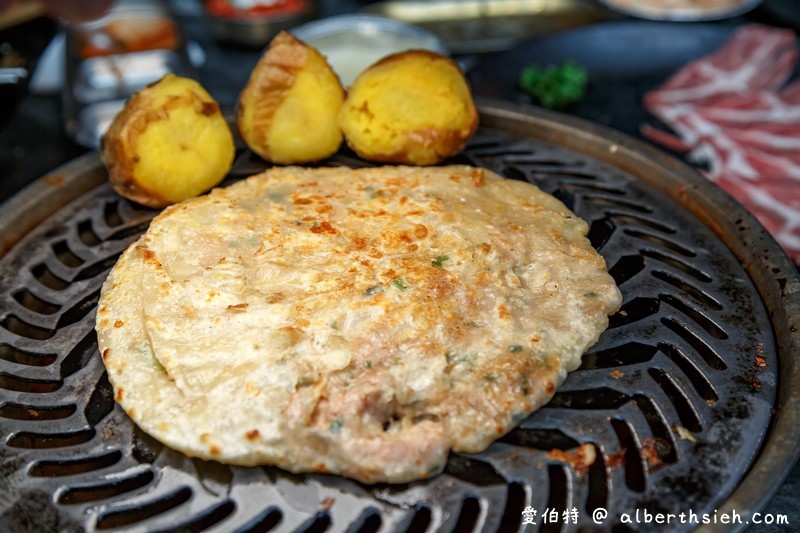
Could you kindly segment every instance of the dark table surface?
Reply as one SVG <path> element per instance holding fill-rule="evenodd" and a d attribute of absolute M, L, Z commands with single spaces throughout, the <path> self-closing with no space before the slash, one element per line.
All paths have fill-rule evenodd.
<path fill-rule="evenodd" d="M 66 134 L 63 125 L 63 109 L 60 95 L 35 95 L 26 93 L 17 99 L 0 93 L 0 202 L 13 201 L 13 196 L 27 185 L 63 164 L 89 151 L 73 142 Z M 186 34 L 203 48 L 206 58 L 198 70 L 199 80 L 220 103 L 223 108 L 232 108 L 238 95 L 259 55 L 259 51 L 215 42 L 207 34 L 205 25 L 197 10 L 192 7 L 195 1 L 173 1 L 177 16 Z M 786 515 L 790 526 L 767 526 L 751 527 L 755 531 L 800 531 L 800 466 L 795 466 L 764 512 Z M 726 26 L 757 22 L 800 30 L 800 0 L 766 0 L 764 4 L 749 14 L 714 24 Z M 35 60 L 58 30 L 55 22 L 42 18 L 0 33 L 0 42 L 11 41 Z M 585 105 L 574 113 L 637 136 L 641 111 L 628 109 L 629 118 L 621 120 L 619 115 L 591 105 Z M 322 2 L 320 14 L 326 16 L 355 11 L 368 2 L 330 0 Z M 468 63 L 478 69 L 488 61 L 496 61 L 499 56 L 470 57 Z M 629 24 L 637 24 L 631 19 L 625 19 Z"/>

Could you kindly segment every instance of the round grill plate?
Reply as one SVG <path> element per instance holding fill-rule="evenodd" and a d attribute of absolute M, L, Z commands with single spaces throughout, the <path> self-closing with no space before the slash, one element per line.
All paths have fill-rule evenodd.
<path fill-rule="evenodd" d="M 570 531 L 594 527 L 592 512 L 601 507 L 610 512 L 604 526 L 626 531 L 620 516 L 636 509 L 668 513 L 710 513 L 732 507 L 741 513 L 760 509 L 797 456 L 797 414 L 786 413 L 797 401 L 797 371 L 787 356 L 799 345 L 792 321 L 797 315 L 797 272 L 751 218 L 713 186 L 672 160 L 625 137 L 559 116 L 487 103 L 482 109 L 483 126 L 463 154 L 451 161 L 485 167 L 510 178 L 530 181 L 560 199 L 590 224 L 589 238 L 605 259 L 625 298 L 622 310 L 611 318 L 610 327 L 548 404 L 486 450 L 474 455 L 452 454 L 444 473 L 428 481 L 404 485 L 365 485 L 330 475 L 293 475 L 274 468 L 242 468 L 191 459 L 164 447 L 136 428 L 116 404 L 97 349 L 93 319 L 101 285 L 120 253 L 142 233 L 156 212 L 121 199 L 106 185 L 100 160 L 91 155 L 62 170 L 60 187 L 38 185 L 21 196 L 20 204 L 4 206 L 3 232 L 12 237 L 36 226 L 0 259 L 0 435 L 0 523 L 16 531 L 133 529 L 149 530 L 456 531 L 512 531 L 522 528 L 526 506 L 537 510 L 539 528 Z M 229 179 L 235 180 L 263 169 L 263 163 L 243 151 Z M 577 461 L 579 446 L 593 446 L 597 459 L 589 466 Z M 363 166 L 363 162 L 343 152 L 325 164 Z M 544 510 L 558 510 L 558 524 L 544 525 Z M 35 198 L 34 215 L 19 211 Z M 74 200 L 66 197 L 62 187 L 74 187 Z M 564 521 L 563 511 L 578 510 Z"/>

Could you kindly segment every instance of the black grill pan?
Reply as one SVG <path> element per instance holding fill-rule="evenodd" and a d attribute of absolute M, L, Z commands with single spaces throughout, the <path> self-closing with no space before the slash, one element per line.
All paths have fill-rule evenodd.
<path fill-rule="evenodd" d="M 624 513 L 738 513 L 744 521 L 764 507 L 797 458 L 800 437 L 796 323 L 800 308 L 798 272 L 763 229 L 735 202 L 688 167 L 635 140 L 573 118 L 486 101 L 481 107 L 482 128 L 455 162 L 483 166 L 513 179 L 527 180 L 553 194 L 590 223 L 590 240 L 604 257 L 624 296 L 623 308 L 551 402 L 481 454 L 452 454 L 444 473 L 428 481 L 403 485 L 364 485 L 332 475 L 291 475 L 278 469 L 233 467 L 191 459 L 164 447 L 136 428 L 116 404 L 97 350 L 93 318 L 101 284 L 122 250 L 144 231 L 155 212 L 116 197 L 95 154 L 84 157 L 41 179 L 1 208 L 0 223 L 5 249 L 0 265 L 0 529 L 14 531 L 126 529 L 148 531 L 514 531 L 663 530 L 663 526 L 624 523 Z M 242 151 L 229 181 L 263 169 L 263 163 Z M 344 151 L 325 164 L 366 165 Z M 584 465 L 577 457 L 589 446 L 596 460 Z M 599 508 L 609 513 L 600 526 L 591 519 Z M 698 525 L 672 523 L 668 530 L 692 530 Z M 710 524 L 710 530 L 729 531 L 730 525 Z"/>

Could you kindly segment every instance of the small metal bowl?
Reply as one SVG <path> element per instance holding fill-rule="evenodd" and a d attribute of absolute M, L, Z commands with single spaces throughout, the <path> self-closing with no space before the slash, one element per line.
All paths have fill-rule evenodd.
<path fill-rule="evenodd" d="M 649 2 L 638 0 L 600 0 L 608 9 L 624 15 L 650 20 L 682 22 L 721 20 L 741 15 L 750 11 L 764 0 L 730 0 L 717 6 L 710 5 L 705 7 L 699 6 L 690 6 L 660 7 L 657 0 Z"/>
<path fill-rule="evenodd" d="M 220 41 L 249 47 L 260 48 L 267 44 L 274 36 L 282 30 L 286 30 L 310 20 L 316 16 L 318 5 L 317 0 L 306 0 L 305 5 L 301 10 L 285 14 L 267 15 L 247 14 L 243 13 L 239 16 L 224 16 L 216 14 L 209 9 L 209 2 L 203 2 L 206 21 L 212 36 Z"/>
<path fill-rule="evenodd" d="M 370 15 L 357 14 L 335 16 L 309 22 L 290 31 L 294 36 L 318 50 L 324 55 L 344 86 L 349 86 L 362 71 L 378 60 L 390 54 L 411 49 L 422 49 L 431 50 L 446 56 L 450 53 L 445 45 L 437 36 L 418 26 L 389 18 Z"/>

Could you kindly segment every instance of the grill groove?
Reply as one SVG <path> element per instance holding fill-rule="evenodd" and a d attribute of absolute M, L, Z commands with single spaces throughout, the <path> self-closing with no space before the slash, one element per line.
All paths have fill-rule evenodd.
<path fill-rule="evenodd" d="M 187 487 L 182 487 L 169 494 L 128 506 L 122 507 L 116 506 L 107 511 L 102 511 L 95 526 L 99 529 L 110 529 L 134 525 L 175 509 L 183 505 L 192 498 L 192 490 Z"/>
<path fill-rule="evenodd" d="M 52 433 L 44 433 L 25 431 L 14 434 L 8 438 L 7 443 L 10 447 L 30 449 L 40 449 L 63 448 L 85 443 L 89 441 L 95 437 L 96 433 L 95 429 L 85 429 L 70 432 Z"/>
<path fill-rule="evenodd" d="M 4 343 L 0 345 L 0 360 L 15 364 L 36 367 L 48 366 L 56 362 L 57 356 L 52 354 L 29 352 Z"/>
<path fill-rule="evenodd" d="M 9 402 L 0 407 L 0 417 L 17 420 L 54 420 L 67 418 L 77 411 L 75 405 L 38 407 L 34 405 L 26 405 Z"/>
<path fill-rule="evenodd" d="M 28 472 L 29 475 L 35 477 L 57 477 L 70 476 L 98 470 L 106 468 L 115 464 L 122 459 L 122 453 L 117 450 L 112 452 L 96 456 L 87 457 L 65 460 L 41 460 L 32 464 Z"/>
<path fill-rule="evenodd" d="M 60 310 L 61 306 L 47 301 L 37 296 L 32 292 L 26 288 L 23 288 L 13 294 L 13 298 L 21 305 L 32 312 L 44 315 L 54 314 Z"/>
<path fill-rule="evenodd" d="M 152 471 L 146 470 L 135 474 L 129 477 L 118 477 L 104 481 L 88 484 L 75 485 L 67 487 L 58 494 L 56 500 L 59 504 L 70 505 L 86 503 L 111 498 L 137 490 L 147 486 L 156 478 Z"/>

